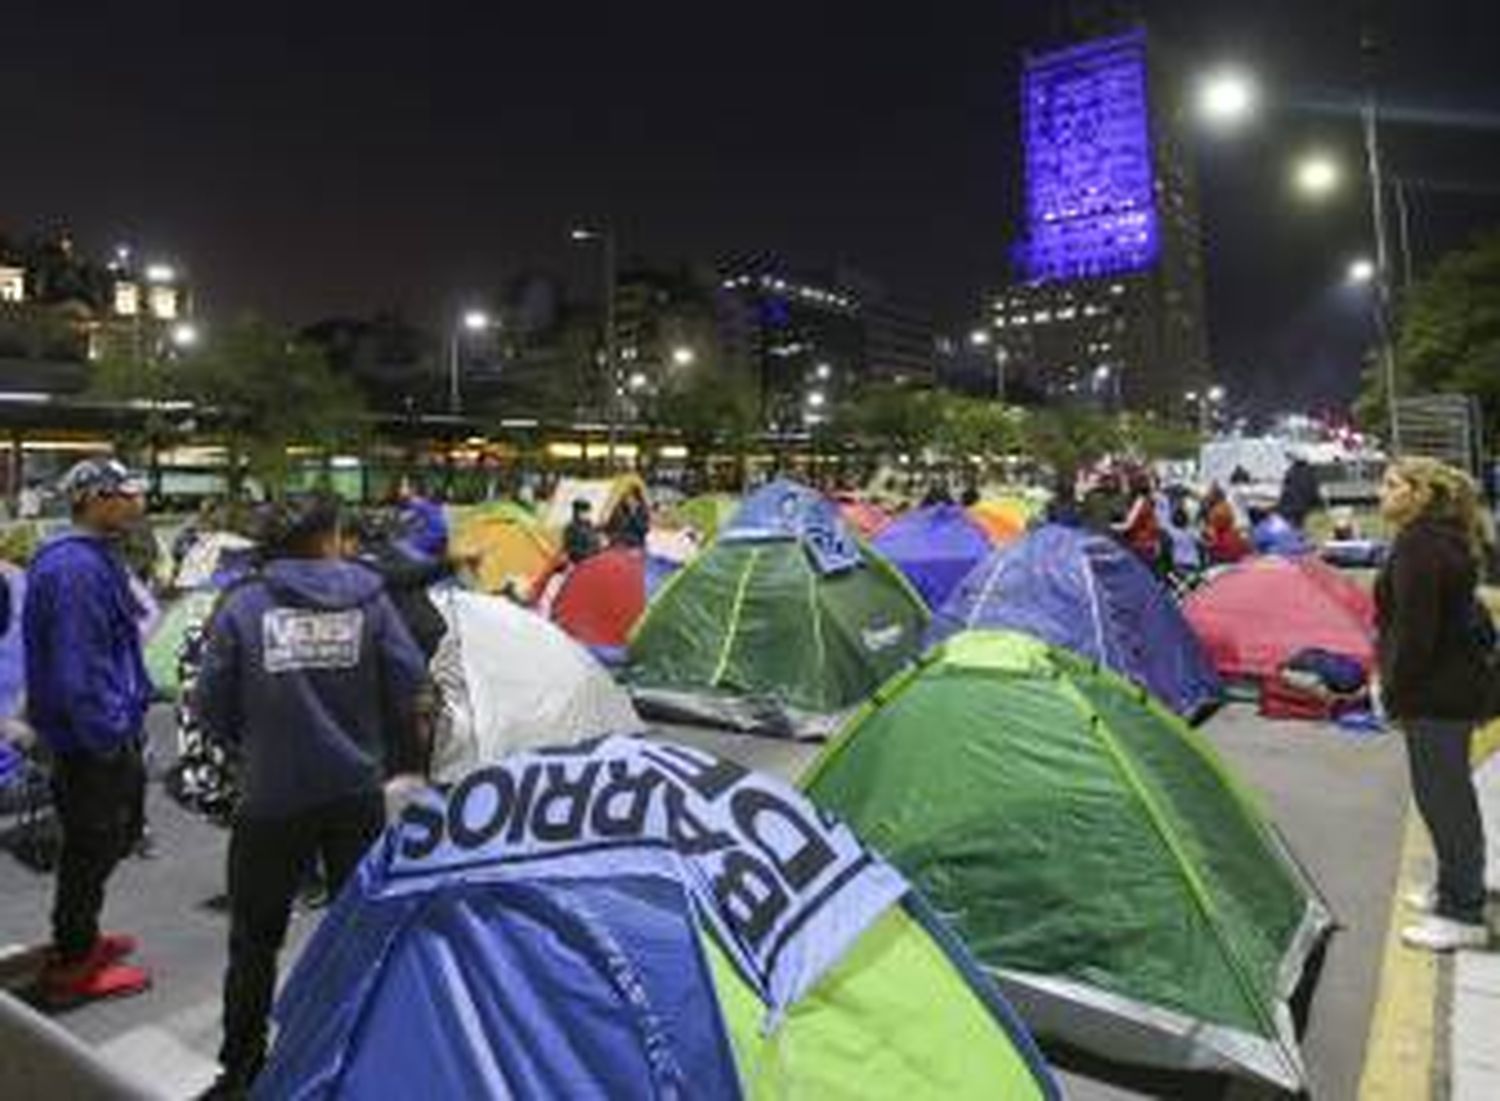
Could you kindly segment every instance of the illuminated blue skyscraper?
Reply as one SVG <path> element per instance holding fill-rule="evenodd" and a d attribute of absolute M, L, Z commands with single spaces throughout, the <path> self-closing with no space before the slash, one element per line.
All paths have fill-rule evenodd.
<path fill-rule="evenodd" d="M 1172 409 L 1187 391 L 1201 388 L 1210 376 L 1203 316 L 1202 255 L 1195 188 L 1158 52 L 1142 27 L 1026 58 L 1022 79 L 1023 229 L 1013 255 L 1016 280 L 994 300 L 995 346 L 1015 378 L 1057 400 Z"/>

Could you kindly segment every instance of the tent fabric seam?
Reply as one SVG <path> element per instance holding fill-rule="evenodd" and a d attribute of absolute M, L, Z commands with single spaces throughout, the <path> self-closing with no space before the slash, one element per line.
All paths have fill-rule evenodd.
<path fill-rule="evenodd" d="M 728 668 L 730 658 L 739 628 L 750 580 L 760 557 L 760 547 L 753 547 L 749 558 L 742 572 L 738 583 L 718 661 L 709 682 L 711 687 L 719 687 Z"/>
<path fill-rule="evenodd" d="M 1296 1058 L 1285 1051 L 1282 1035 L 1274 1016 L 1269 1020 L 1250 982 L 1244 965 L 1205 886 L 1166 824 L 1162 811 L 1133 768 L 1097 710 L 1070 678 L 1060 678 L 1068 695 L 1083 714 L 1090 730 L 1102 745 L 1116 770 L 1143 807 L 1154 831 L 1170 853 L 1180 873 L 1189 886 L 1191 897 L 1213 931 L 1220 948 L 1230 965 L 1241 994 L 1251 1011 L 1276 1038 L 1276 1045 L 1295 1071 L 1301 1071 Z"/>

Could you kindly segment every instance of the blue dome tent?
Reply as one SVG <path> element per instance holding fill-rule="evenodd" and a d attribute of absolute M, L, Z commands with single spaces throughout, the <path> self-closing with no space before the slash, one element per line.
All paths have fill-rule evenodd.
<path fill-rule="evenodd" d="M 995 552 L 961 582 L 934 618 L 928 641 L 938 642 L 962 630 L 977 628 L 1019 631 L 1070 650 L 1111 668 L 1142 686 L 1177 713 L 1191 719 L 1219 702 L 1224 688 L 1202 647 L 1168 592 L 1132 552 L 1108 537 L 1051 523 L 1032 532 L 1025 539 Z"/>
<path fill-rule="evenodd" d="M 791 788 L 695 749 L 611 737 L 590 746 L 517 755 L 469 774 L 445 799 L 432 792 L 410 806 L 367 858 L 310 942 L 278 1002 L 276 1047 L 254 1090 L 257 1098 L 554 1097 L 582 1098 L 751 1097 L 906 1098 L 919 1093 L 949 1097 L 1054 1098 L 1057 1087 L 996 989 L 889 865 Z"/>
<path fill-rule="evenodd" d="M 918 508 L 895 519 L 872 539 L 872 546 L 903 573 L 930 608 L 938 608 L 968 573 L 989 555 L 993 543 L 962 506 L 946 504 Z"/>

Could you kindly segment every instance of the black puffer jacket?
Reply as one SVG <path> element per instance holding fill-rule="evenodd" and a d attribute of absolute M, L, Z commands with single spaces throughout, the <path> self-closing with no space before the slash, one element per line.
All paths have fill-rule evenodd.
<path fill-rule="evenodd" d="M 1465 533 L 1448 524 L 1418 518 L 1398 534 L 1376 582 L 1379 665 L 1385 709 L 1394 718 L 1480 719 L 1488 717 L 1492 695 L 1486 653 L 1479 639 L 1474 620 L 1477 568 Z"/>

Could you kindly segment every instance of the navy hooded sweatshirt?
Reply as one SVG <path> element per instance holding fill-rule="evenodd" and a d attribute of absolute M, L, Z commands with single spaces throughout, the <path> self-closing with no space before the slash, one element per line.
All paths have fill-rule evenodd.
<path fill-rule="evenodd" d="M 422 656 L 384 591 L 381 576 L 364 566 L 334 559 L 281 559 L 229 590 L 211 619 L 194 700 L 208 733 L 240 751 L 241 815 L 253 818 L 284 818 L 343 797 L 379 791 L 388 764 L 412 735 L 413 700 L 428 674 Z"/>
<path fill-rule="evenodd" d="M 139 619 L 143 611 L 132 592 L 126 569 L 114 543 L 100 536 L 70 529 L 49 540 L 37 552 L 28 570 L 23 622 L 28 714 L 30 722 L 52 752 L 109 754 L 139 737 L 153 691 L 143 663 Z"/>

